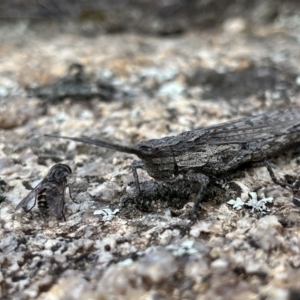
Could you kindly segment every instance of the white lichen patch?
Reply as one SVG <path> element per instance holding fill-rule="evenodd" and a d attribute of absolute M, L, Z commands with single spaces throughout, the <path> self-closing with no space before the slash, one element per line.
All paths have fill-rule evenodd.
<path fill-rule="evenodd" d="M 108 221 L 112 220 L 115 216 L 120 210 L 118 209 L 112 210 L 109 208 L 105 208 L 100 210 L 95 210 L 94 213 L 94 215 L 100 215 L 102 216 L 102 220 L 104 221 Z"/>
<path fill-rule="evenodd" d="M 237 210 L 238 210 L 242 209 L 245 204 L 244 200 L 243 202 L 242 199 L 239 197 L 235 198 L 237 199 L 232 199 L 227 202 L 228 204 L 232 205 L 233 208 Z"/>
<path fill-rule="evenodd" d="M 235 198 L 237 199 L 232 199 L 227 202 L 230 205 L 236 210 L 240 210 L 246 206 L 246 207 L 250 207 L 252 213 L 257 212 L 261 212 L 266 213 L 270 211 L 270 209 L 265 205 L 273 202 L 273 197 L 270 197 L 266 198 L 264 194 L 261 194 L 261 199 L 259 200 L 257 199 L 258 197 L 257 193 L 253 192 L 248 193 L 250 197 L 247 201 L 243 201 L 240 197 Z"/>
<path fill-rule="evenodd" d="M 245 205 L 250 207 L 253 209 L 250 211 L 255 212 L 266 212 L 271 211 L 267 208 L 266 204 L 268 203 L 272 203 L 273 201 L 273 197 L 270 197 L 266 198 L 264 194 L 261 194 L 261 198 L 259 201 L 257 198 L 257 193 L 251 192 L 253 193 L 249 193 L 251 197 L 252 198 L 248 200 Z"/>

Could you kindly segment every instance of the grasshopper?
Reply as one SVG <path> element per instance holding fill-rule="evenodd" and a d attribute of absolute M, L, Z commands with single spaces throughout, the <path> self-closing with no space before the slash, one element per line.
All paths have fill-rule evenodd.
<path fill-rule="evenodd" d="M 158 181 L 169 181 L 180 175 L 183 180 L 199 182 L 199 191 L 196 197 L 192 213 L 192 219 L 197 218 L 197 213 L 202 199 L 202 195 L 210 180 L 226 174 L 249 162 L 263 160 L 268 168 L 272 180 L 284 187 L 293 187 L 288 184 L 280 181 L 276 178 L 266 158 L 300 142 L 300 107 L 274 110 L 228 122 L 184 132 L 176 136 L 170 136 L 159 139 L 143 140 L 135 146 L 126 146 L 102 140 L 94 139 L 85 136 L 81 137 L 72 137 L 50 134 L 46 137 L 61 138 L 94 145 L 136 155 L 141 160 L 135 161 L 131 165 L 137 193 L 141 192 L 138 176 L 137 169 L 142 168 L 153 178 Z"/>

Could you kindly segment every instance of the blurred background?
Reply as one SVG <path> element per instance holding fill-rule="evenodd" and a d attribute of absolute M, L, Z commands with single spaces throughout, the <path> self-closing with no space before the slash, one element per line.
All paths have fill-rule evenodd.
<path fill-rule="evenodd" d="M 275 21 L 294 23 L 299 19 L 299 11 L 300 3 L 296 0 L 225 0 L 221 1 L 215 0 L 163 0 L 159 1 L 147 0 L 124 0 L 120 1 L 116 0 L 107 1 L 103 0 L 31 0 L 2 0 L 0 4 L 0 17 L 2 21 L 15 21 L 28 20 L 33 24 L 37 22 L 48 22 L 55 21 L 65 22 L 73 20 L 81 24 L 82 30 L 89 34 L 93 34 L 93 30 L 101 30 L 105 32 L 122 32 L 132 30 L 141 32 L 161 35 L 165 35 L 182 33 L 190 29 L 202 29 L 215 27 L 224 24 L 225 20 L 238 17 L 244 19 L 250 25 L 260 23 L 271 23 Z"/>

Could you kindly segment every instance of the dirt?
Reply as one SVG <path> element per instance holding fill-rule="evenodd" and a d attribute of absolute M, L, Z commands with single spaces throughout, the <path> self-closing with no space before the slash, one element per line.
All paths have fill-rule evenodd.
<path fill-rule="evenodd" d="M 249 165 L 227 181 L 207 189 L 197 223 L 188 228 L 190 213 L 198 189 L 187 182 L 167 184 L 153 181 L 144 171 L 138 171 L 145 196 L 136 199 L 130 165 L 136 156 L 65 140 L 45 138 L 43 134 L 84 135 L 132 146 L 144 139 L 159 138 L 273 109 L 300 104 L 299 90 L 300 82 L 299 22 L 296 15 L 287 13 L 294 1 L 276 9 L 276 14 L 267 14 L 258 22 L 253 22 L 254 11 L 263 12 L 257 1 L 247 15 L 230 13 L 239 5 L 233 0 L 232 5 L 211 27 L 196 25 L 193 18 L 180 17 L 177 29 L 161 25 L 154 30 L 134 30 L 133 23 L 122 23 L 125 29 L 112 32 L 93 22 L 80 22 L 76 19 L 48 20 L 41 23 L 27 19 L 3 20 L 0 29 L 0 246 L 0 299 L 271 299 L 297 299 L 300 289 L 298 281 L 300 264 L 299 209 L 291 192 L 273 183 L 265 167 Z M 14 210 L 17 205 L 46 175 L 55 163 L 67 163 L 74 172 L 68 179 L 73 197 L 80 204 L 73 203 L 66 192 L 64 210 L 66 220 L 52 216 L 44 219 L 36 205 L 31 211 Z M 299 149 L 295 146 L 269 161 L 280 179 L 297 178 L 299 171 Z M 237 210 L 227 201 L 240 199 L 248 204 L 256 196 L 258 201 L 272 198 L 261 212 L 248 205 Z M 85 75 L 78 78 L 67 71 L 73 63 L 84 66 Z M 34 5 L 23 13 L 42 15 Z M 135 199 L 122 207 L 124 199 Z M 193 10 L 196 0 L 187 10 Z M 103 82 L 106 93 L 102 98 Z M 166 16 L 156 9 L 158 16 Z"/>

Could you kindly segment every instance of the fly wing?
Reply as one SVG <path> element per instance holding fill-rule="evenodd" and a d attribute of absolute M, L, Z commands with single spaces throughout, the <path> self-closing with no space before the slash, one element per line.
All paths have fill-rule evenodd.
<path fill-rule="evenodd" d="M 300 124 L 300 107 L 291 108 L 271 111 L 261 114 L 240 119 L 233 121 L 207 127 L 194 131 L 189 141 L 194 141 L 195 143 L 216 144 L 221 144 L 246 143 L 253 140 L 253 139 L 258 140 L 269 138 L 273 136 L 278 136 L 287 134 L 299 130 Z"/>
<path fill-rule="evenodd" d="M 25 208 L 32 199 L 37 197 L 42 188 L 43 184 L 45 181 L 45 179 L 43 179 L 26 197 L 16 206 L 15 211 L 16 211 L 24 206 Z"/>
<path fill-rule="evenodd" d="M 64 204 L 64 198 L 66 185 L 66 181 L 65 179 L 62 183 L 58 184 L 54 184 L 50 187 L 47 188 L 46 193 L 46 199 L 50 214 L 56 216 L 56 217 L 60 216 L 63 212 Z"/>

